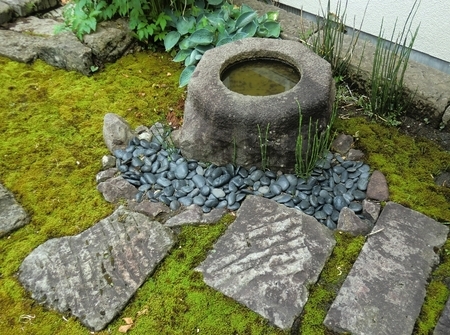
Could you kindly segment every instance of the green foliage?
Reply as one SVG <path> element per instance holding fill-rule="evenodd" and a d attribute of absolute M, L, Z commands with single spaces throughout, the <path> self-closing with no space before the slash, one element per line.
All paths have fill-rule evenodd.
<path fill-rule="evenodd" d="M 382 22 L 377 40 L 376 50 L 374 57 L 369 96 L 370 100 L 369 110 L 370 114 L 376 116 L 382 120 L 392 125 L 398 125 L 398 117 L 401 116 L 409 105 L 408 98 L 404 96 L 403 80 L 413 45 L 418 32 L 419 27 L 411 34 L 411 29 L 412 23 L 418 8 L 416 0 L 411 9 L 400 34 L 394 39 L 396 32 L 396 23 L 390 39 L 391 43 L 385 41 L 383 37 L 383 22 Z"/>
<path fill-rule="evenodd" d="M 303 115 L 302 115 L 300 103 L 297 101 L 299 109 L 299 133 L 297 137 L 295 155 L 296 161 L 295 168 L 295 172 L 298 177 L 304 178 L 308 178 L 321 159 L 326 155 L 330 148 L 334 135 L 331 130 L 336 116 L 337 103 L 333 105 L 333 110 L 331 118 L 324 130 L 319 128 L 318 120 L 314 123 L 311 118 L 309 119 L 306 138 L 305 139 L 302 132 L 303 128 Z"/>
<path fill-rule="evenodd" d="M 129 28 L 136 32 L 137 39 L 145 41 L 152 37 L 155 42 L 163 40 L 167 33 L 166 29 L 171 18 L 164 10 L 168 8 L 174 11 L 184 9 L 188 6 L 192 7 L 194 4 L 194 0 L 148 0 L 99 0 L 76 0 L 75 3 L 67 6 L 63 14 L 65 21 L 65 25 L 74 31 L 79 39 L 81 40 L 85 34 L 95 31 L 98 22 L 111 19 L 115 17 L 129 17 Z"/>
<path fill-rule="evenodd" d="M 184 62 L 185 68 L 180 78 L 180 87 L 187 85 L 196 65 L 206 51 L 212 48 L 241 39 L 249 37 L 271 37 L 278 38 L 281 30 L 279 22 L 276 22 L 278 16 L 278 12 L 270 12 L 258 17 L 258 14 L 251 8 L 245 5 L 237 7 L 227 2 L 220 2 L 220 6 L 215 4 L 219 1 L 209 1 L 210 7 L 203 8 L 198 4 L 189 10 L 185 11 L 183 16 L 173 10 L 170 13 L 171 20 L 170 25 L 177 31 L 172 31 L 167 34 L 164 39 L 164 44 L 166 51 L 170 51 L 174 49 L 178 50 L 174 58 L 174 62 Z"/>

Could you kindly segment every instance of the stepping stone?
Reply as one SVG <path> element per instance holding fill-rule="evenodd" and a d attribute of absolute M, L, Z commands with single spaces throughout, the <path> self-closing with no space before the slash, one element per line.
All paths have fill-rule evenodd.
<path fill-rule="evenodd" d="M 94 331 L 102 330 L 125 306 L 130 299 L 172 247 L 175 241 L 171 230 L 141 214 L 125 210 L 120 206 L 112 215 L 100 221 L 92 227 L 75 236 L 52 239 L 37 247 L 22 263 L 19 270 L 19 280 L 27 290 L 31 291 L 33 298 L 39 302 L 62 313 L 70 313 L 79 319 L 81 323 Z"/>
<path fill-rule="evenodd" d="M 0 183 L 0 237 L 8 234 L 8 233 L 25 225 L 30 221 L 30 218 L 25 211 L 17 202 L 14 198 L 12 194 L 4 187 Z"/>
<path fill-rule="evenodd" d="M 434 330 L 433 335 L 448 335 L 450 331 L 450 298 L 449 298 L 436 326 Z"/>
<path fill-rule="evenodd" d="M 230 225 L 225 233 L 216 243 L 204 262 L 195 270 L 202 271 L 206 284 L 248 307 L 282 329 L 290 328 L 296 318 L 301 312 L 308 298 L 308 287 L 316 282 L 323 267 L 332 252 L 335 242 L 332 232 L 314 218 L 294 209 L 288 208 L 269 199 L 255 196 L 248 196 L 237 213 L 236 221 Z"/>
<path fill-rule="evenodd" d="M 433 268 L 438 262 L 439 258 L 434 249 L 442 246 L 447 239 L 448 228 L 422 214 L 394 203 L 389 202 L 385 207 L 354 265 L 342 286 L 325 319 L 324 324 L 329 328 L 337 332 L 349 332 L 353 334 L 383 334 L 408 335 L 412 334 L 415 322 L 420 312 L 426 293 L 427 280 Z"/>

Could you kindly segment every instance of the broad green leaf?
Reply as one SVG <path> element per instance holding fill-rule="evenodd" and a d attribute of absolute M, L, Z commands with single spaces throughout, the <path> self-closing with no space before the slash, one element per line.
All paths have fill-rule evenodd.
<path fill-rule="evenodd" d="M 180 17 L 180 18 L 177 22 L 176 27 L 178 32 L 182 35 L 184 35 L 191 31 L 195 26 L 196 22 L 195 18 L 191 16 L 189 17 Z"/>
<path fill-rule="evenodd" d="M 192 49 L 198 44 L 193 42 L 192 42 L 189 37 L 187 37 L 181 41 L 178 46 L 181 50 Z"/>
<path fill-rule="evenodd" d="M 226 30 L 222 32 L 219 32 L 217 39 L 218 41 L 222 39 L 230 37 L 230 35 Z"/>
<path fill-rule="evenodd" d="M 253 21 L 251 22 L 239 30 L 238 31 L 238 32 L 242 32 L 247 34 L 248 37 L 250 37 L 254 36 L 257 30 L 257 24 Z"/>
<path fill-rule="evenodd" d="M 209 5 L 216 6 L 220 5 L 223 1 L 224 0 L 207 0 L 208 4 Z"/>
<path fill-rule="evenodd" d="M 180 76 L 179 83 L 179 87 L 183 87 L 187 85 L 192 75 L 195 70 L 196 66 L 194 65 L 190 65 L 183 70 Z"/>
<path fill-rule="evenodd" d="M 204 0 L 196 0 L 195 3 L 195 7 L 200 9 L 204 9 L 205 8 L 205 4 Z"/>
<path fill-rule="evenodd" d="M 206 45 L 212 43 L 214 38 L 214 34 L 210 31 L 206 29 L 200 29 L 196 31 L 189 37 L 189 40 L 193 43 L 202 45 Z"/>
<path fill-rule="evenodd" d="M 241 14 L 242 13 L 249 12 L 255 12 L 251 7 L 244 4 L 243 4 L 240 9 Z"/>
<path fill-rule="evenodd" d="M 230 37 L 225 37 L 221 39 L 217 42 L 216 47 L 232 42 L 234 40 Z"/>
<path fill-rule="evenodd" d="M 267 37 L 267 36 L 269 32 L 267 28 L 262 25 L 260 25 L 260 27 L 259 25 L 256 33 L 256 36 L 261 37 Z"/>
<path fill-rule="evenodd" d="M 227 23 L 226 21 L 226 25 L 225 28 L 229 35 L 230 34 L 231 34 L 236 31 L 235 21 L 228 21 Z"/>
<path fill-rule="evenodd" d="M 192 49 L 188 49 L 184 50 L 180 50 L 176 55 L 173 60 L 175 62 L 181 62 L 185 60 L 191 53 L 194 50 Z"/>
<path fill-rule="evenodd" d="M 241 32 L 238 32 L 232 36 L 232 40 L 235 41 L 246 38 L 247 37 L 249 36 L 245 33 Z"/>
<path fill-rule="evenodd" d="M 270 11 L 272 12 L 268 12 L 265 14 L 267 17 L 267 19 L 275 21 L 277 21 L 279 17 L 279 11 Z"/>
<path fill-rule="evenodd" d="M 194 49 L 191 53 L 185 60 L 185 66 L 187 67 L 191 65 L 195 65 L 198 61 L 200 59 L 196 56 L 200 55 L 201 58 L 201 54 L 198 51 Z"/>
<path fill-rule="evenodd" d="M 263 25 L 267 30 L 268 31 L 266 37 L 273 37 L 278 38 L 280 34 L 281 30 L 279 22 L 271 21 L 267 21 L 269 22 L 265 22 Z"/>
<path fill-rule="evenodd" d="M 210 45 L 199 45 L 195 47 L 195 51 L 196 49 L 200 54 L 204 54 L 207 51 L 215 47 L 214 46 L 213 44 L 212 44 L 208 44 Z"/>
<path fill-rule="evenodd" d="M 236 21 L 235 27 L 238 28 L 244 27 L 245 26 L 249 23 L 253 21 L 257 16 L 257 13 L 253 11 L 251 12 L 245 12 L 240 15 Z"/>
<path fill-rule="evenodd" d="M 164 41 L 165 50 L 168 51 L 172 49 L 178 42 L 180 40 L 181 34 L 177 31 L 171 31 L 165 36 Z"/>

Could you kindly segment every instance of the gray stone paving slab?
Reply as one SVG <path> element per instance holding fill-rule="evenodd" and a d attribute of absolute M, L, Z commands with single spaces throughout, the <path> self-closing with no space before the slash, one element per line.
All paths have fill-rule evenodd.
<path fill-rule="evenodd" d="M 4 186 L 0 185 L 0 237 L 4 236 L 10 232 L 23 226 L 29 222 L 30 218 L 27 214 L 25 210 L 18 204 L 11 192 L 8 191 Z"/>
<path fill-rule="evenodd" d="M 82 324 L 95 331 L 101 330 L 125 307 L 129 300 L 166 255 L 174 243 L 174 237 L 172 231 L 142 214 L 128 211 L 121 207 L 112 214 L 77 236 L 51 239 L 38 247 L 28 255 L 20 266 L 19 279 L 26 289 L 32 292 L 32 297 L 41 303 L 62 313 L 69 313 L 78 318 Z"/>
<path fill-rule="evenodd" d="M 440 259 L 433 249 L 441 247 L 447 238 L 448 228 L 422 214 L 389 201 L 383 210 L 373 230 L 373 235 L 369 236 L 359 256 L 342 286 L 325 319 L 324 324 L 331 329 L 338 332 L 349 332 L 355 335 L 411 335 L 426 294 L 427 279 L 433 268 Z"/>
<path fill-rule="evenodd" d="M 450 334 L 450 298 L 449 298 L 443 311 L 434 330 L 433 335 L 446 335 Z"/>
<path fill-rule="evenodd" d="M 291 327 L 296 316 L 300 314 L 308 298 L 308 286 L 316 282 L 321 271 L 335 244 L 334 238 L 331 231 L 312 217 L 265 198 L 253 196 L 248 196 L 237 213 L 237 218 L 218 241 L 203 263 L 195 269 L 203 273 L 205 283 L 258 313 L 277 326 L 284 329 Z"/>

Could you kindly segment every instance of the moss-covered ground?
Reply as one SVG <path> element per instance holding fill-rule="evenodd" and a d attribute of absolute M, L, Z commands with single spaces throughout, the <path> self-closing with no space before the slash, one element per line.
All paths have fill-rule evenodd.
<path fill-rule="evenodd" d="M 90 334 L 77 320 L 46 309 L 34 302 L 22 288 L 16 277 L 21 262 L 36 247 L 51 238 L 77 234 L 111 213 L 114 208 L 96 190 L 95 175 L 101 168 L 100 159 L 107 151 L 102 138 L 103 117 L 108 111 L 121 115 L 134 127 L 141 124 L 150 125 L 157 121 L 176 121 L 182 115 L 184 90 L 178 88 L 178 78 L 181 70 L 166 54 L 145 52 L 125 57 L 91 77 L 56 69 L 39 61 L 31 65 L 21 64 L 0 57 L 0 182 L 14 193 L 15 197 L 30 214 L 32 219 L 28 225 L 0 239 L 0 334 Z M 133 319 L 132 334 L 287 334 L 268 324 L 259 316 L 205 285 L 200 274 L 193 270 L 205 257 L 207 251 L 233 218 L 227 215 L 216 225 L 205 227 L 187 227 L 182 230 L 176 247 L 138 292 L 119 317 L 99 334 L 117 334 L 120 326 L 126 323 L 121 319 L 127 317 Z M 381 170 L 388 178 L 392 200 L 421 212 L 439 221 L 450 221 L 450 190 L 433 185 L 433 175 L 449 169 L 450 155 L 429 142 L 401 135 L 395 128 L 390 128 L 358 118 L 336 122 L 336 130 L 357 136 L 356 147 L 367 153 L 367 161 L 373 169 Z M 362 246 L 363 239 L 336 233 L 337 245 L 317 284 L 311 287 L 311 295 L 302 315 L 299 334 L 328 334 L 321 324 L 331 300 Z M 426 334 L 432 329 L 449 293 L 445 283 L 450 276 L 450 244 L 448 240 L 441 253 L 443 261 L 433 274 L 426 302 L 416 327 L 418 334 Z"/>

